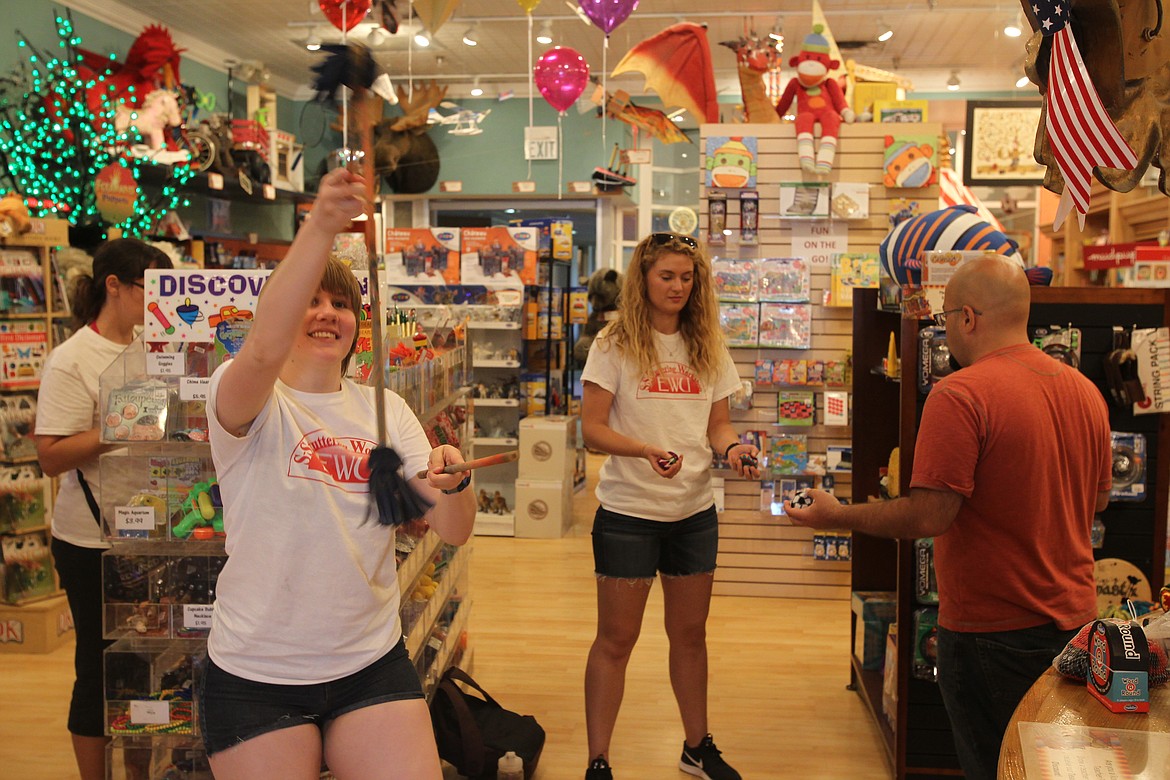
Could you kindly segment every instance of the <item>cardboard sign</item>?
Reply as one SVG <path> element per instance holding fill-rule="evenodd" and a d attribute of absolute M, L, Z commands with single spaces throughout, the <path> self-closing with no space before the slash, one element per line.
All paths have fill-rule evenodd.
<path fill-rule="evenodd" d="M 1134 405 L 1133 411 L 1135 415 L 1140 414 L 1162 413 L 1170 411 L 1170 344 L 1170 328 L 1163 327 L 1156 329 L 1134 329 L 1131 339 L 1131 348 L 1138 357 L 1137 363 L 1138 377 L 1146 396 L 1142 403 Z"/>

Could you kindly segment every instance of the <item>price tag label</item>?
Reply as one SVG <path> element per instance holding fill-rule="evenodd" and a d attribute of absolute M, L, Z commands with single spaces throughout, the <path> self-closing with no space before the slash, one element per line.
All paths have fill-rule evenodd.
<path fill-rule="evenodd" d="M 276 196 L 276 189 L 274 185 L 268 184 L 264 184 L 262 192 L 265 199 L 271 200 L 275 200 Z"/>
<path fill-rule="evenodd" d="M 186 353 L 146 353 L 146 360 L 147 374 L 155 376 L 182 376 L 186 374 L 185 361 Z"/>
<path fill-rule="evenodd" d="M 168 701 L 140 700 L 130 702 L 130 720 L 131 724 L 148 725 L 166 725 L 171 722 L 170 705 Z"/>
<path fill-rule="evenodd" d="M 180 400 L 185 401 L 206 401 L 208 396 L 209 378 L 197 378 L 185 377 L 180 381 L 179 392 Z"/>
<path fill-rule="evenodd" d="M 208 188 L 212 190 L 222 190 L 224 187 L 224 180 L 222 174 L 209 172 L 207 178 Z"/>
<path fill-rule="evenodd" d="M 183 610 L 183 625 L 185 629 L 206 630 L 210 630 L 212 621 L 213 605 L 184 605 Z"/>
<path fill-rule="evenodd" d="M 143 507 L 117 506 L 115 510 L 115 531 L 120 535 L 133 534 L 153 531 L 155 527 L 155 508 L 148 506 Z"/>

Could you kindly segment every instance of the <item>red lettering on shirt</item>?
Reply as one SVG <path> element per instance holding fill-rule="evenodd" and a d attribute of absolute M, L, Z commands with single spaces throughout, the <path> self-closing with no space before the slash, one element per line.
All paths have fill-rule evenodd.
<path fill-rule="evenodd" d="M 306 434 L 293 449 L 290 459 L 288 477 L 308 479 L 338 487 L 348 492 L 368 492 L 369 470 L 365 455 L 374 448 L 375 443 L 367 440 L 345 437 L 334 437 L 321 430 Z"/>
<path fill-rule="evenodd" d="M 684 396 L 688 397 L 701 396 L 704 390 L 698 378 L 688 366 L 678 363 L 667 363 L 661 365 L 652 373 L 642 378 L 638 388 L 637 397 L 659 397 Z"/>

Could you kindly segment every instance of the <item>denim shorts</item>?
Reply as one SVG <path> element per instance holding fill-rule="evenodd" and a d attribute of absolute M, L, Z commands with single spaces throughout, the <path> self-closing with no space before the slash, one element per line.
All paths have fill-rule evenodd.
<path fill-rule="evenodd" d="M 387 702 L 423 698 L 420 679 L 401 639 L 391 651 L 365 668 L 348 676 L 324 683 L 297 685 L 260 683 L 241 678 L 223 670 L 208 659 L 198 692 L 199 719 L 205 750 L 211 755 L 272 731 L 308 724 L 322 728 L 332 720 L 351 711 Z"/>
<path fill-rule="evenodd" d="M 596 575 L 617 578 L 653 578 L 659 573 L 668 576 L 680 576 L 714 572 L 716 565 L 718 538 L 718 518 L 714 505 L 682 520 L 668 522 L 655 521 L 618 513 L 599 507 L 595 516 L 592 538 Z"/>

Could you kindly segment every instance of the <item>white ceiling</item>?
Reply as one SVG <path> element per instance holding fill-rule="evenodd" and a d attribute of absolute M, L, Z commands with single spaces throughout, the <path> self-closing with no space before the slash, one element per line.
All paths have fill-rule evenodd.
<path fill-rule="evenodd" d="M 862 64 L 896 71 L 910 79 L 918 92 L 942 92 L 952 71 L 956 70 L 964 91 L 1016 91 L 1022 96 L 1036 96 L 1034 86 L 1016 90 L 1014 83 L 1021 74 L 1026 36 L 1013 39 L 1002 35 L 1002 26 L 1017 15 L 1020 6 L 1007 0 L 821 0 L 835 40 L 859 44 L 842 52 Z M 315 0 L 134 0 L 124 3 L 113 0 L 63 0 L 63 4 L 135 35 L 148 23 L 159 22 L 168 27 L 187 57 L 223 71 L 226 61 L 261 62 L 270 72 L 272 85 L 285 96 L 307 97 L 312 65 L 321 57 L 302 46 L 311 28 L 325 40 L 340 40 L 340 32 L 326 21 Z M 487 97 L 504 88 L 526 95 L 530 59 L 528 55 L 528 22 L 519 4 L 510 0 L 461 0 L 452 18 L 434 35 L 431 47 L 419 50 L 402 31 L 373 50 L 392 79 L 437 78 L 451 85 L 450 96 L 467 96 L 473 77 L 480 76 Z M 629 47 L 679 20 L 706 23 L 719 90 L 736 92 L 734 54 L 717 43 L 754 31 L 764 35 L 779 23 L 786 37 L 785 58 L 792 55 L 811 28 L 811 0 L 737 0 L 734 11 L 712 9 L 712 0 L 642 0 L 630 18 L 613 32 L 606 57 L 610 71 Z M 598 28 L 577 18 L 575 0 L 542 0 L 533 13 L 536 30 L 545 19 L 552 20 L 554 44 L 571 46 L 585 56 L 594 75 L 602 72 L 604 36 Z M 643 80 L 635 75 L 609 82 L 638 95 L 643 90 Z M 883 19 L 896 31 L 893 39 L 881 44 L 875 39 L 878 20 Z M 479 46 L 463 45 L 463 33 L 476 22 Z M 409 8 L 408 0 L 397 0 L 404 22 Z M 533 61 L 547 48 L 533 42 Z M 365 37 L 369 24 L 350 34 Z"/>

